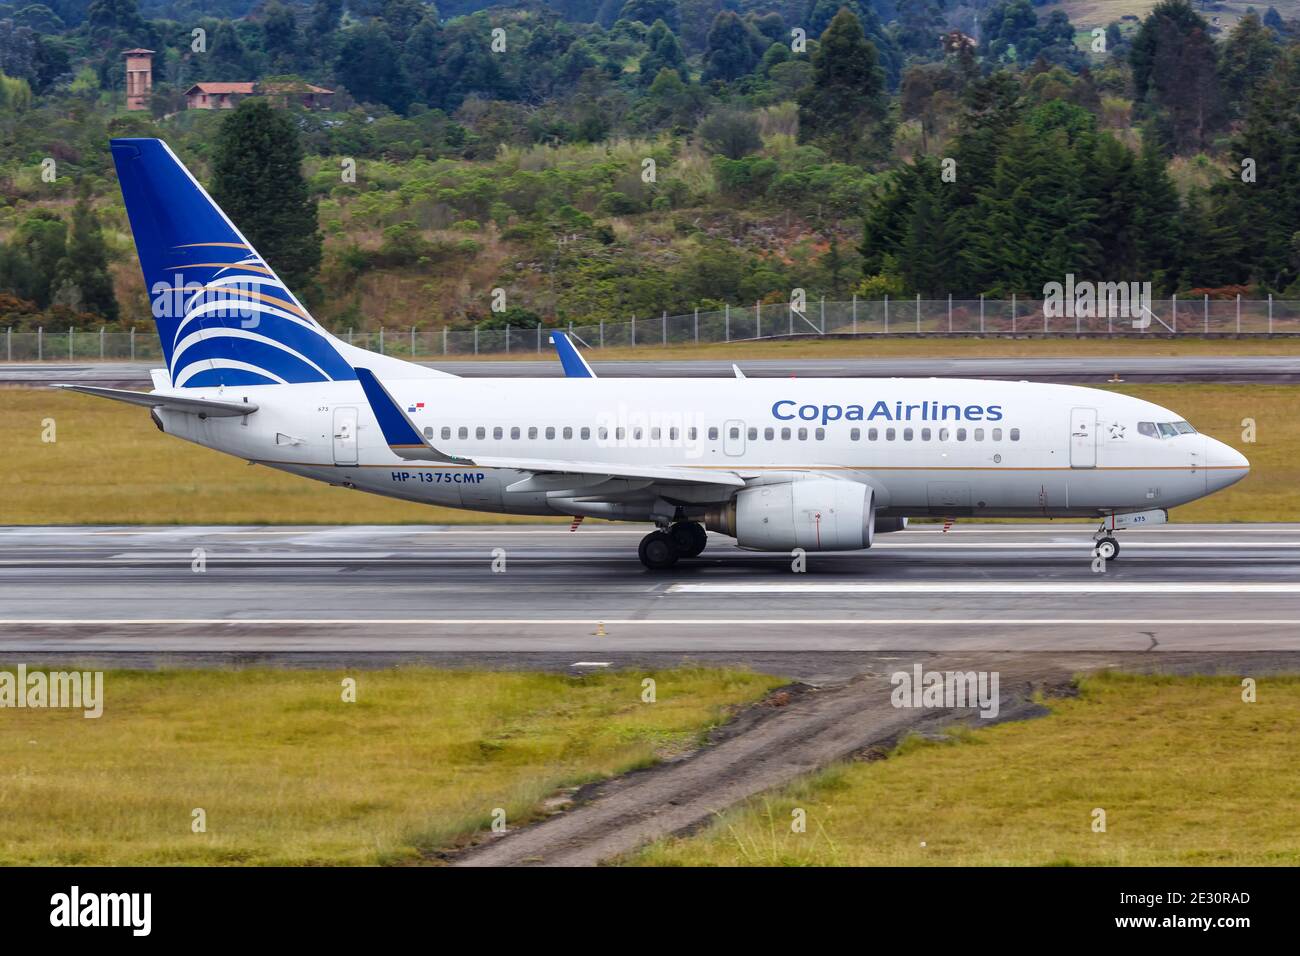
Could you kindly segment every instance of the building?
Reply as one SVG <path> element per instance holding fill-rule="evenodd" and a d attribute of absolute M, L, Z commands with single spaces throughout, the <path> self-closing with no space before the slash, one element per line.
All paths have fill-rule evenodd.
<path fill-rule="evenodd" d="M 126 109 L 136 111 L 149 109 L 149 101 L 152 90 L 152 57 L 155 51 L 140 48 L 125 51 L 123 55 L 126 59 Z"/>
<path fill-rule="evenodd" d="M 194 84 L 185 93 L 187 109 L 228 109 L 236 107 L 243 98 L 250 96 L 267 96 L 274 106 L 281 108 L 292 102 L 308 109 L 325 109 L 329 107 L 334 91 L 299 81 L 263 83 L 253 82 L 202 82 Z"/>

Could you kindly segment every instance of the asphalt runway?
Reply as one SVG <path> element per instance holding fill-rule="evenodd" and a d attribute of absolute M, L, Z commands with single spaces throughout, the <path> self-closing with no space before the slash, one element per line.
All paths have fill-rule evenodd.
<path fill-rule="evenodd" d="M 748 377 L 952 377 L 1090 384 L 1104 383 L 1115 377 L 1131 382 L 1165 382 L 1278 383 L 1300 382 L 1300 356 L 1133 356 L 1070 358 L 1015 358 L 799 359 L 743 360 L 736 363 Z M 150 385 L 149 369 L 161 362 L 107 362 L 103 363 L 0 363 L 0 385 L 45 385 L 62 382 L 148 389 Z M 720 360 L 604 361 L 590 360 L 597 374 L 604 377 L 731 377 L 733 363 Z M 563 372 L 557 359 L 548 351 L 540 360 L 484 361 L 461 360 L 421 363 L 465 377 L 559 377 Z"/>
<path fill-rule="evenodd" d="M 1118 533 L 1123 552 L 1102 571 L 1094 570 L 1090 526 L 1072 524 L 924 526 L 879 537 L 870 552 L 808 555 L 806 573 L 792 572 L 790 556 L 743 552 L 714 534 L 705 555 L 662 574 L 645 571 L 634 552 L 645 527 L 589 523 L 572 533 L 564 526 L 236 527 L 0 528 L 0 659 L 43 653 L 230 655 L 316 654 L 343 659 L 357 653 L 444 655 L 508 664 L 520 654 L 544 654 L 553 662 L 599 666 L 626 654 L 720 655 L 742 661 L 771 655 L 856 654 L 894 650 L 941 652 L 1283 652 L 1300 650 L 1300 525 L 1176 525 Z"/>

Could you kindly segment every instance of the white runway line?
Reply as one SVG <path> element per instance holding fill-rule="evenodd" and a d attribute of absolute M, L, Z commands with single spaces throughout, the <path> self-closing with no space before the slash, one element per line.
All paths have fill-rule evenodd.
<path fill-rule="evenodd" d="M 175 626 L 179 625 L 286 626 L 371 626 L 375 625 L 444 626 L 569 626 L 594 627 L 598 624 L 624 626 L 802 626 L 870 627 L 877 626 L 940 627 L 959 626 L 1171 626 L 1225 627 L 1232 626 L 1300 626 L 1300 618 L 1260 619 L 1104 618 L 937 618 L 932 617 L 870 619 L 862 618 L 686 618 L 636 619 L 597 618 L 560 619 L 388 618 L 134 618 L 0 619 L 0 627 L 35 626 Z"/>
<path fill-rule="evenodd" d="M 678 583 L 665 588 L 668 593 L 721 593 L 725 594 L 802 593 L 827 594 L 833 593 L 910 594 L 1142 594 L 1165 593 L 1190 594 L 1262 593 L 1300 593 L 1300 583 L 1251 582 L 981 582 L 862 582 Z"/>

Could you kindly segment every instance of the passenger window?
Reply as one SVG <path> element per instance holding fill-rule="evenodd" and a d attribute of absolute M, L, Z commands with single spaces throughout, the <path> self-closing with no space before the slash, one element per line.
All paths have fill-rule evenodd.
<path fill-rule="evenodd" d="M 974 440 L 981 443 L 984 439 L 984 429 L 980 428 L 976 428 L 974 431 Z"/>
<path fill-rule="evenodd" d="M 475 438 L 480 440 L 486 438 L 486 428 L 483 426 L 478 426 L 475 430 Z"/>
<path fill-rule="evenodd" d="M 908 427 L 903 430 L 903 441 L 912 441 L 914 437 L 914 432 L 912 428 Z"/>
<path fill-rule="evenodd" d="M 679 440 L 679 429 L 676 427 L 671 427 L 669 430 L 669 441 L 675 442 Z"/>
<path fill-rule="evenodd" d="M 468 439 L 468 429 L 465 425 L 458 428 L 458 437 L 461 439 Z"/>
<path fill-rule="evenodd" d="M 769 441 L 774 439 L 775 435 L 775 430 L 771 427 L 767 427 L 764 431 L 764 439 Z"/>
<path fill-rule="evenodd" d="M 938 434 L 938 440 L 942 442 L 949 440 L 950 430 L 946 428 L 940 428 Z"/>
<path fill-rule="evenodd" d="M 885 432 L 885 437 L 887 441 L 894 441 L 896 437 L 896 429 L 892 428 L 887 428 Z"/>
<path fill-rule="evenodd" d="M 521 431 L 519 427 L 516 426 L 511 428 L 510 436 L 512 440 L 519 440 L 521 433 Z"/>
<path fill-rule="evenodd" d="M 816 440 L 821 441 L 825 440 L 825 428 L 819 427 L 815 430 L 814 435 Z"/>
<path fill-rule="evenodd" d="M 442 439 L 446 440 L 450 440 L 452 433 L 452 428 L 444 426 L 441 431 L 441 435 Z"/>
<path fill-rule="evenodd" d="M 922 428 L 921 431 L 921 440 L 927 442 L 931 441 L 932 436 L 932 432 L 930 428 Z"/>
<path fill-rule="evenodd" d="M 432 440 L 433 436 L 433 428 L 430 426 L 426 426 L 423 430 L 424 437 L 427 439 Z"/>
<path fill-rule="evenodd" d="M 758 430 L 754 427 L 749 427 L 747 437 L 749 441 L 753 441 L 757 440 L 758 436 Z"/>
<path fill-rule="evenodd" d="M 698 433 L 696 427 L 691 427 L 688 431 L 688 440 L 695 441 Z"/>
<path fill-rule="evenodd" d="M 1020 428 L 1010 428 L 1010 440 L 1015 442 L 1020 440 Z"/>
<path fill-rule="evenodd" d="M 806 441 L 808 437 L 808 431 L 806 427 L 802 427 L 798 429 L 797 438 L 801 441 Z"/>
<path fill-rule="evenodd" d="M 642 440 L 643 435 L 643 431 L 641 427 L 635 427 L 633 430 L 633 440 L 638 442 Z"/>
<path fill-rule="evenodd" d="M 661 429 L 658 427 L 654 427 L 650 429 L 650 439 L 653 441 L 659 441 L 661 436 Z"/>
<path fill-rule="evenodd" d="M 719 429 L 716 427 L 710 427 L 708 430 L 708 439 L 711 441 L 716 441 L 719 436 Z"/>
<path fill-rule="evenodd" d="M 601 441 L 606 441 L 608 438 L 608 428 L 603 426 L 598 429 L 598 439 Z"/>
<path fill-rule="evenodd" d="M 493 430 L 493 436 L 494 440 L 501 440 L 504 436 L 504 431 L 502 427 L 496 426 Z"/>
<path fill-rule="evenodd" d="M 785 427 L 781 429 L 781 438 L 783 441 L 787 441 L 791 439 L 792 431 L 789 427 Z"/>
<path fill-rule="evenodd" d="M 740 431 L 739 427 L 733 426 L 729 430 L 729 436 L 731 440 L 736 440 L 740 438 Z"/>
<path fill-rule="evenodd" d="M 874 428 L 870 428 L 868 431 L 868 439 L 873 442 L 878 440 L 879 434 L 878 429 Z"/>
<path fill-rule="evenodd" d="M 562 437 L 566 440 L 571 440 L 573 436 L 573 429 L 570 425 L 563 428 Z"/>
<path fill-rule="evenodd" d="M 861 430 L 858 428 L 853 428 L 850 432 L 850 439 L 853 441 L 859 441 L 861 436 Z"/>
<path fill-rule="evenodd" d="M 626 429 L 623 427 L 617 427 L 615 431 L 615 437 L 617 441 L 621 442 L 625 440 L 626 434 Z"/>
<path fill-rule="evenodd" d="M 992 431 L 992 441 L 1002 441 L 1002 428 L 994 428 Z"/>
<path fill-rule="evenodd" d="M 580 431 L 580 439 L 584 441 L 589 440 L 591 435 L 591 431 L 589 427 L 583 427 Z"/>
<path fill-rule="evenodd" d="M 531 441 L 537 439 L 538 435 L 538 429 L 536 426 L 528 427 L 528 437 Z"/>
<path fill-rule="evenodd" d="M 556 430 L 554 426 L 548 426 L 545 430 L 545 438 L 548 440 L 554 440 L 556 436 Z"/>

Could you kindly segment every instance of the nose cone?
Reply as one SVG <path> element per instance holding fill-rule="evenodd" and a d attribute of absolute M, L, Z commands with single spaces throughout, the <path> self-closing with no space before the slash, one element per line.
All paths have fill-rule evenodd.
<path fill-rule="evenodd" d="M 1207 436 L 1206 459 L 1208 471 L 1207 480 L 1208 490 L 1219 490 L 1239 481 L 1249 473 L 1250 464 L 1245 456 L 1227 444 Z"/>

